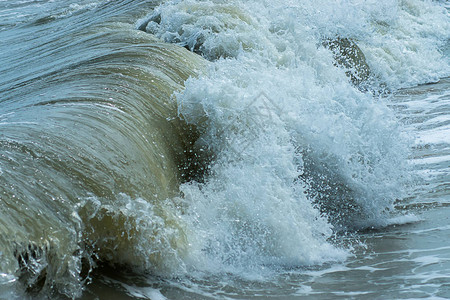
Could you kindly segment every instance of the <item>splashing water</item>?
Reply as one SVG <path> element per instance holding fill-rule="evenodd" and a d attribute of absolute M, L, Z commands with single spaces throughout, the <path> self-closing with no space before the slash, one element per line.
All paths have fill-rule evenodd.
<path fill-rule="evenodd" d="M 245 266 L 264 263 L 311 264 L 342 258 L 343 253 L 326 242 L 333 230 L 385 225 L 393 210 L 394 200 L 403 198 L 404 186 L 408 180 L 406 161 L 408 141 L 384 98 L 374 97 L 373 93 L 437 79 L 449 71 L 441 66 L 448 64 L 440 52 L 447 37 L 435 25 L 448 29 L 443 8 L 417 1 L 392 2 L 350 1 L 336 3 L 322 2 L 251 2 L 194 1 L 167 1 L 137 23 L 137 28 L 156 35 L 167 42 L 179 44 L 213 61 L 206 75 L 187 80 L 185 90 L 177 95 L 180 116 L 190 124 L 194 124 L 201 134 L 196 143 L 196 152 L 206 152 L 212 157 L 205 183 L 185 183 L 181 189 L 195 216 L 193 223 L 196 233 L 201 232 L 198 249 L 207 249 L 216 262 Z M 360 76 L 355 80 L 349 81 L 348 76 Z M 434 63 L 429 63 L 429 57 L 435 58 Z"/>
<path fill-rule="evenodd" d="M 167 278 L 189 274 L 229 274 L 259 279 L 281 268 L 303 267 L 345 260 L 353 249 L 335 241 L 335 235 L 351 230 L 378 227 L 415 217 L 398 218 L 394 203 L 404 198 L 411 179 L 407 162 L 411 142 L 390 106 L 390 93 L 400 88 L 433 81 L 450 75 L 448 56 L 444 56 L 450 35 L 447 9 L 437 2 L 415 0 L 395 1 L 215 1 L 190 0 L 140 4 L 84 1 L 42 16 L 29 7 L 23 15 L 6 14 L 0 32 L 12 46 L 4 47 L 1 69 L 0 152 L 1 205 L 0 210 L 0 297 L 24 297 L 23 292 L 35 295 L 79 297 L 98 263 L 121 266 Z M 16 42 L 34 37 L 28 45 Z M 51 0 L 42 7 L 54 5 Z"/>

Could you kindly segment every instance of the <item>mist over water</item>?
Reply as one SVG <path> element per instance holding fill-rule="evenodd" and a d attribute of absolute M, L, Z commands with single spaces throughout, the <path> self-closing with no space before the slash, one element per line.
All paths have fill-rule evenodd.
<path fill-rule="evenodd" d="M 337 272 L 346 272 L 349 282 L 362 269 L 368 278 L 384 270 L 382 258 L 372 263 L 368 248 L 377 247 L 378 239 L 389 238 L 393 225 L 418 222 L 422 213 L 414 208 L 421 205 L 445 206 L 448 195 L 448 92 L 450 23 L 446 3 L 415 0 L 399 1 L 167 1 L 162 3 L 129 1 L 85 1 L 74 3 L 54 1 L 0 3 L 0 73 L 0 229 L 0 298 L 47 297 L 77 298 L 118 292 L 125 298 L 250 298 L 257 294 L 301 297 L 313 292 L 324 297 L 337 294 L 338 290 L 320 282 L 333 279 Z M 434 262 L 447 267 L 449 259 L 440 252 L 412 258 L 421 248 L 398 251 L 392 262 L 401 264 L 403 254 L 423 269 Z M 421 239 L 420 230 L 435 230 L 443 236 L 448 230 L 445 223 L 403 232 Z M 367 285 L 365 291 L 341 291 L 344 296 L 380 293 Z M 445 284 L 426 295 L 444 297 Z M 434 88 L 413 86 L 440 81 Z M 408 278 L 403 272 L 391 282 Z M 444 280 L 440 269 L 433 274 Z M 380 247 L 375 253 L 386 255 Z M 435 249 L 447 249 L 443 243 Z"/>

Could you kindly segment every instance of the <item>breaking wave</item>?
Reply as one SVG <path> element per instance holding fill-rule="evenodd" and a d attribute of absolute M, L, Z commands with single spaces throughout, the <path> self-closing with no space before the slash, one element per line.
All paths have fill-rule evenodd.
<path fill-rule="evenodd" d="M 16 29 L 43 28 L 52 35 L 35 40 L 37 63 L 16 51 L 12 65 L 2 67 L 0 126 L 0 229 L 0 295 L 61 295 L 78 298 L 97 264 L 108 263 L 163 276 L 180 276 L 193 272 L 260 273 L 265 269 L 313 265 L 347 258 L 351 250 L 332 241 L 336 233 L 387 224 L 396 214 L 394 202 L 403 198 L 409 180 L 407 159 L 409 142 L 389 104 L 389 93 L 399 88 L 432 81 L 449 75 L 449 61 L 444 55 L 450 33 L 448 13 L 441 3 L 426 1 L 302 1 L 185 1 L 167 1 L 154 8 L 140 7 L 131 20 L 88 21 L 103 11 L 118 14 L 125 3 L 87 3 L 81 8 Z M 51 31 L 57 24 L 66 24 L 59 32 Z"/>

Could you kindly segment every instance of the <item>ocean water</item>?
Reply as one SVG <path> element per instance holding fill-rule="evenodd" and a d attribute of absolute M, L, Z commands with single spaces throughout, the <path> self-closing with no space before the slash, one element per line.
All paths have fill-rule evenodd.
<path fill-rule="evenodd" d="M 175 1 L 22 1 L 0 0 L 0 299 L 331 299 L 388 299 L 450 299 L 450 31 L 449 4 L 445 1 L 406 0 L 402 1 L 243 1 L 197 0 Z"/>

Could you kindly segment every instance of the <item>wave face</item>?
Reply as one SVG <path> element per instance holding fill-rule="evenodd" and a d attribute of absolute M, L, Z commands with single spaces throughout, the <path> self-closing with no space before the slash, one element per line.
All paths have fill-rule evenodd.
<path fill-rule="evenodd" d="M 179 205 L 170 199 L 177 195 L 180 183 L 186 180 L 181 170 L 194 136 L 191 128 L 177 118 L 177 107 L 173 92 L 181 89 L 184 81 L 204 68 L 203 59 L 185 49 L 160 42 L 150 35 L 137 31 L 130 23 L 111 22 L 94 29 L 90 26 L 68 36 L 63 32 L 51 37 L 51 45 L 42 45 L 36 62 L 28 62 L 32 70 L 20 69 L 4 77 L 1 113 L 0 164 L 0 222 L 1 234 L 0 239 L 1 271 L 5 274 L 13 274 L 21 285 L 31 294 L 79 296 L 96 262 L 103 261 L 161 273 L 175 269 L 188 244 L 185 237 L 183 222 L 178 219 Z"/>
<path fill-rule="evenodd" d="M 79 297 L 97 263 L 108 263 L 162 276 L 178 276 L 197 272 L 219 273 L 228 272 L 253 277 L 281 267 L 305 266 L 346 259 L 351 250 L 332 242 L 336 232 L 386 225 L 395 213 L 394 202 L 404 197 L 409 179 L 407 161 L 410 140 L 402 134 L 402 126 L 389 106 L 389 91 L 449 76 L 449 58 L 444 56 L 450 33 L 449 15 L 441 3 L 415 0 L 395 1 L 226 1 L 167 1 L 158 6 L 122 1 L 116 3 L 87 1 L 51 15 L 9 16 L 3 22 L 0 33 L 14 46 L 4 51 L 9 62 L 2 65 L 0 124 L 0 231 L 0 293 L 22 294 Z M 40 34 L 24 45 L 16 42 L 26 40 L 30 30 Z"/>

